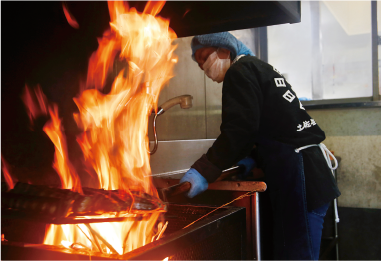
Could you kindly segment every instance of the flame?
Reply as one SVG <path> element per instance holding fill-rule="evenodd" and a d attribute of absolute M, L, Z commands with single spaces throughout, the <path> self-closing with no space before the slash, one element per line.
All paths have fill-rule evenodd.
<path fill-rule="evenodd" d="M 14 185 L 14 183 L 11 175 L 10 174 L 9 170 L 9 166 L 8 164 L 3 157 L 2 155 L 1 157 L 2 169 L 5 181 L 7 183 L 8 187 L 8 189 L 13 189 Z"/>
<path fill-rule="evenodd" d="M 51 119 L 43 128 L 44 131 L 49 137 L 55 145 L 55 151 L 53 167 L 59 174 L 61 180 L 62 188 L 65 189 L 70 189 L 77 192 L 82 193 L 82 190 L 80 180 L 74 168 L 71 164 L 69 160 L 68 152 L 66 146 L 66 141 L 61 125 L 61 121 L 58 115 L 58 108 L 55 104 L 51 107 L 49 107 L 49 112 Z"/>
<path fill-rule="evenodd" d="M 61 243 L 64 247 L 69 248 L 71 248 L 69 247 L 73 244 L 71 242 L 64 240 L 62 240 Z"/>
<path fill-rule="evenodd" d="M 67 224 L 65 225 L 52 225 L 48 226 L 45 237 L 45 244 L 57 245 L 61 245 L 68 248 L 75 242 L 80 242 L 84 245 L 89 246 L 91 249 L 92 244 L 90 235 L 86 228 L 84 224 L 72 225 Z"/>
<path fill-rule="evenodd" d="M 78 29 L 79 27 L 79 26 L 76 20 L 72 14 L 70 12 L 68 8 L 66 3 L 64 2 L 63 1 L 62 5 L 65 16 L 68 22 L 73 28 Z"/>
<path fill-rule="evenodd" d="M 45 125 L 43 129 L 52 141 L 54 143 L 55 149 L 54 161 L 53 166 L 59 175 L 63 189 L 71 189 L 82 194 L 82 190 L 79 177 L 69 160 L 68 153 L 66 146 L 66 140 L 58 113 L 58 107 L 54 104 L 49 104 L 47 98 L 43 93 L 40 86 L 37 86 L 33 91 L 30 87 L 26 86 L 25 87 L 22 98 L 27 108 L 28 115 L 32 125 L 34 120 L 39 116 L 49 114 L 51 119 Z"/>
<path fill-rule="evenodd" d="M 80 93 L 74 100 L 78 107 L 80 113 L 73 115 L 77 123 L 85 131 L 76 139 L 81 147 L 87 161 L 91 163 L 98 176 L 100 188 L 109 189 L 120 189 L 127 190 L 132 188 L 141 190 L 147 193 L 156 195 L 156 191 L 149 177 L 150 173 L 147 132 L 148 118 L 153 108 L 157 107 L 158 95 L 163 85 L 173 76 L 171 74 L 175 58 L 173 52 L 176 47 L 171 44 L 176 35 L 169 27 L 169 21 L 154 16 L 162 9 L 164 2 L 149 2 L 141 15 L 134 9 L 128 10 L 128 6 L 116 1 L 109 3 L 111 22 L 111 29 L 105 32 L 103 38 L 98 40 L 99 44 L 98 50 L 91 56 L 88 70 L 87 89 Z M 117 75 L 108 94 L 102 93 L 108 76 L 112 73 L 115 58 L 127 64 Z"/>
<path fill-rule="evenodd" d="M 48 102 L 46 97 L 43 93 L 41 87 L 38 85 L 33 89 L 29 87 L 26 85 L 24 89 L 24 91 L 22 95 L 22 99 L 26 107 L 30 123 L 33 127 L 33 124 L 34 120 L 40 116 L 49 114 L 48 113 Z"/>
<path fill-rule="evenodd" d="M 90 56 L 86 86 L 74 100 L 80 112 L 72 115 L 83 132 L 77 136 L 77 141 L 81 148 L 87 165 L 97 174 L 99 187 L 108 190 L 122 190 L 132 195 L 131 191 L 140 191 L 158 197 L 157 191 L 152 182 L 149 160 L 148 119 L 153 109 L 157 109 L 158 97 L 161 89 L 172 77 L 173 66 L 179 59 L 173 54 L 176 46 L 171 43 L 177 36 L 169 26 L 169 21 L 157 16 L 166 2 L 148 2 L 142 14 L 133 8 L 129 9 L 128 4 L 118 1 L 108 2 L 111 20 L 110 27 L 98 41 L 100 47 Z M 160 238 L 168 225 L 161 222 L 156 226 L 161 213 L 156 212 L 144 216 L 140 221 L 132 220 L 110 223 L 92 223 L 88 225 L 51 225 L 47 231 L 44 244 L 67 245 L 71 242 L 83 245 L 101 252 L 123 254 Z M 78 176 L 69 161 L 65 139 L 58 114 L 58 108 L 53 105 L 46 108 L 52 120 L 44 126 L 44 130 L 53 142 L 56 149 L 54 166 L 61 178 L 63 187 L 82 192 Z M 32 107 L 30 113 L 33 119 L 35 113 Z M 108 84 L 113 79 L 111 89 Z M 99 240 L 98 234 L 105 240 Z M 115 63 L 123 66 L 115 66 Z"/>

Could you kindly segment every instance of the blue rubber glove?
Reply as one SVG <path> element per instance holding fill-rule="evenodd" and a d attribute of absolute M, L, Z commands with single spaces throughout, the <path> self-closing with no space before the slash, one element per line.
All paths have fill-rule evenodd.
<path fill-rule="evenodd" d="M 190 168 L 181 179 L 180 183 L 186 182 L 190 182 L 191 184 L 191 188 L 188 193 L 187 195 L 190 199 L 197 195 L 205 191 L 208 187 L 208 183 L 206 179 L 195 169 L 194 168 Z"/>
<path fill-rule="evenodd" d="M 247 157 L 239 161 L 236 165 L 239 166 L 243 166 L 245 169 L 246 170 L 242 173 L 236 176 L 240 179 L 244 179 L 249 175 L 252 170 L 256 165 L 255 161 L 251 157 Z"/>

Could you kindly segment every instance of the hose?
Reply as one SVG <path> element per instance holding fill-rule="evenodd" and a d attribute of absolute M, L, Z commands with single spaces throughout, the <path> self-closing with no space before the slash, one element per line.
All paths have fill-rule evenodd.
<path fill-rule="evenodd" d="M 156 120 L 158 116 L 164 113 L 164 110 L 163 109 L 159 107 L 159 110 L 157 114 L 156 113 L 153 119 L 153 126 L 154 142 L 154 148 L 151 150 L 149 150 L 149 154 L 152 155 L 157 151 L 158 145 L 158 141 L 156 129 Z"/>

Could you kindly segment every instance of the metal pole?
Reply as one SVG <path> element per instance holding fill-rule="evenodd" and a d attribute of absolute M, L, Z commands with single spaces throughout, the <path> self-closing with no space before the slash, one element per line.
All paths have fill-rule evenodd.
<path fill-rule="evenodd" d="M 338 238 L 338 223 L 336 222 L 334 222 L 335 240 L 336 239 L 335 247 L 336 253 L 336 260 L 339 260 L 339 253 Z M 337 208 L 337 199 L 334 199 L 334 208 Z"/>
<path fill-rule="evenodd" d="M 379 75 L 378 54 L 378 39 L 377 18 L 377 1 L 371 1 L 371 28 L 372 50 L 372 80 L 373 86 L 372 90 L 373 96 L 373 101 L 377 101 L 380 100 L 379 89 Z"/>
<path fill-rule="evenodd" d="M 339 245 L 338 237 L 339 239 L 338 230 L 338 224 L 335 219 L 336 217 L 336 211 L 338 207 L 338 202 L 336 197 L 334 200 L 334 221 L 334 226 L 335 238 L 336 242 L 335 244 L 336 256 L 336 260 L 339 260 Z M 334 177 L 337 183 L 337 169 L 333 171 Z"/>
<path fill-rule="evenodd" d="M 322 47 L 321 43 L 320 22 L 320 1 L 310 1 L 311 17 L 311 28 L 312 50 L 312 60 L 311 64 L 312 70 L 312 100 L 319 100 L 324 98 L 324 90 L 322 84 Z"/>
<path fill-rule="evenodd" d="M 255 28 L 254 34 L 255 46 L 255 54 L 257 58 L 265 62 L 268 62 L 268 44 L 267 27 L 258 27 L 260 28 Z"/>
<path fill-rule="evenodd" d="M 256 249 L 256 256 L 258 261 L 262 260 L 261 259 L 261 253 L 260 234 L 260 225 L 259 206 L 259 192 L 255 192 L 255 231 Z"/>

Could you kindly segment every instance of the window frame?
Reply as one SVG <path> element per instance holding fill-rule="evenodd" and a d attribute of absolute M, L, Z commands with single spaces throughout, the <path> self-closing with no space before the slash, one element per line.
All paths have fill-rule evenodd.
<path fill-rule="evenodd" d="M 372 96 L 368 97 L 345 98 L 339 99 L 329 99 L 305 101 L 300 101 L 306 109 L 317 109 L 340 108 L 381 107 L 381 102 L 379 82 L 378 48 L 378 44 L 379 40 L 377 24 L 377 1 L 371 1 L 371 29 L 372 73 Z M 255 28 L 255 53 L 258 58 L 268 63 L 268 48 L 267 27 Z"/>

